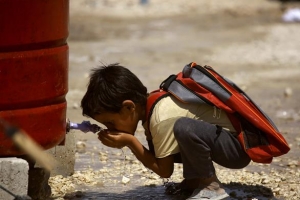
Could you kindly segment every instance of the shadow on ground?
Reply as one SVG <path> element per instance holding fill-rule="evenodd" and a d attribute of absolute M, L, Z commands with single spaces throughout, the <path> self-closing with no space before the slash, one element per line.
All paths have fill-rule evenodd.
<path fill-rule="evenodd" d="M 177 200 L 184 200 L 191 194 L 187 193 L 178 195 L 168 195 L 164 194 L 165 188 L 164 186 L 141 186 L 133 189 L 121 191 L 125 189 L 120 189 L 120 193 L 110 192 L 112 193 L 106 191 L 110 191 L 106 187 L 102 187 L 97 191 L 86 191 L 84 192 L 80 191 L 67 194 L 63 199 L 71 200 L 88 199 L 107 200 L 111 199 L 112 200 L 116 200 L 120 199 L 127 200 L 150 200 L 154 199 Z M 223 184 L 226 191 L 230 196 L 228 200 L 240 199 L 241 200 L 247 199 L 272 200 L 280 200 L 273 196 L 273 192 L 271 189 L 261 185 L 249 185 L 233 182 L 229 184 Z"/>

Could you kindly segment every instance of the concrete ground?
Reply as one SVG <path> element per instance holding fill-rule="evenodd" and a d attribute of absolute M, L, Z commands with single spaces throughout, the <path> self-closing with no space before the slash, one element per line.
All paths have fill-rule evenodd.
<path fill-rule="evenodd" d="M 157 89 L 161 81 L 173 73 L 178 73 L 186 63 L 194 61 L 201 65 L 211 65 L 222 74 L 242 87 L 252 98 L 274 121 L 290 145 L 291 150 L 288 154 L 275 159 L 270 165 L 261 165 L 253 162 L 245 170 L 231 171 L 218 167 L 219 177 L 226 185 L 231 194 L 231 199 L 299 199 L 299 158 L 298 154 L 300 146 L 299 126 L 300 116 L 299 97 L 300 58 L 299 54 L 300 44 L 300 27 L 298 23 L 285 23 L 281 21 L 282 11 L 282 5 L 276 1 L 227 1 L 223 4 L 218 1 L 151 1 L 143 7 L 134 1 L 127 0 L 117 4 L 114 0 L 103 1 L 81 0 L 70 2 L 70 36 L 68 41 L 70 49 L 69 91 L 67 96 L 68 106 L 67 116 L 71 121 L 80 122 L 87 119 L 81 115 L 80 102 L 85 90 L 90 70 L 102 63 L 107 64 L 117 62 L 127 67 L 139 77 L 147 87 L 149 91 Z M 137 163 L 130 153 L 104 147 L 93 134 L 82 134 L 77 131 L 73 131 L 77 141 L 77 149 L 74 175 L 67 177 L 52 176 L 51 183 L 54 198 L 58 199 L 64 197 L 70 199 L 130 199 L 179 199 L 179 197 L 168 197 L 163 192 L 162 180 L 152 174 Z M 177 171 L 171 181 L 180 181 L 180 173 L 182 169 L 178 166 Z M 131 179 L 129 184 L 123 184 L 121 179 L 126 173 Z M 137 136 L 143 143 L 145 140 L 140 127 L 137 131 Z M 122 169 L 123 161 L 134 166 L 130 168 Z M 63 189 L 54 186 L 59 184 L 66 185 Z"/>

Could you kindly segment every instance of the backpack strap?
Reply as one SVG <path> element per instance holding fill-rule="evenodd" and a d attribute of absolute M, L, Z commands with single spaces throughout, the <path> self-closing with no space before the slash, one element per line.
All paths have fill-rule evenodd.
<path fill-rule="evenodd" d="M 164 98 L 170 95 L 168 92 L 161 90 L 155 90 L 148 95 L 146 109 L 146 123 L 147 131 L 146 135 L 150 135 L 151 137 L 150 126 L 150 119 L 154 108 L 157 102 L 163 98 Z M 154 147 L 153 144 L 152 139 L 147 138 L 147 140 L 150 152 L 151 152 L 155 155 Z"/>

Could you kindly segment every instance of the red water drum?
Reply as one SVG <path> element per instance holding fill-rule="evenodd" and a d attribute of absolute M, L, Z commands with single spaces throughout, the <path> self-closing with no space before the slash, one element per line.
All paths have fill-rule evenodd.
<path fill-rule="evenodd" d="M 64 140 L 66 132 L 66 102 L 65 97 L 68 90 L 68 46 L 66 41 L 68 36 L 69 4 L 69 0 L 0 0 L 0 120 L 3 120 L 24 130 L 28 135 L 45 149 L 51 148 L 59 144 Z M 20 151 L 4 133 L 0 127 L 0 157 L 23 155 L 24 153 Z"/>

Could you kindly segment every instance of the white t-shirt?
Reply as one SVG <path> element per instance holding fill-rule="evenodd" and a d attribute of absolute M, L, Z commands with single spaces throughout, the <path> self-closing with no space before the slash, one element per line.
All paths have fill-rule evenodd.
<path fill-rule="evenodd" d="M 232 125 L 225 112 L 222 111 L 213 106 L 206 104 L 188 104 L 181 102 L 174 97 L 169 96 L 160 100 L 155 106 L 152 112 L 149 129 L 150 129 L 156 157 L 158 158 L 162 158 L 179 152 L 179 147 L 177 142 L 174 136 L 173 128 L 176 120 L 182 117 L 186 117 L 199 120 L 202 120 L 212 124 L 216 124 L 230 131 L 234 132 L 235 130 Z"/>

